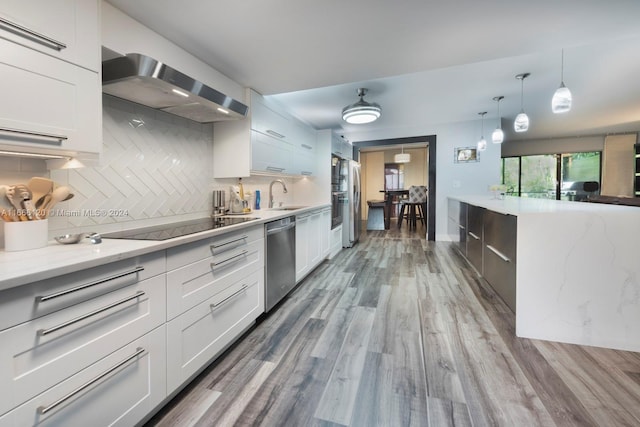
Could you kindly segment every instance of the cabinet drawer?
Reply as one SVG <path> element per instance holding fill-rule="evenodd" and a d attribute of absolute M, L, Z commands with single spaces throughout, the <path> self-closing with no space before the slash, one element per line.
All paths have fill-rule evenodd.
<path fill-rule="evenodd" d="M 209 299 L 167 323 L 167 385 L 169 390 L 175 389 L 197 372 L 224 349 L 241 333 L 254 322 L 258 315 L 264 311 L 263 289 L 264 285 L 264 274 L 260 269 Z"/>
<path fill-rule="evenodd" d="M 517 225 L 517 216 L 502 214 L 492 211 L 486 210 L 484 217 L 484 242 L 507 257 L 515 262 L 516 257 Z"/>
<path fill-rule="evenodd" d="M 227 251 L 232 251 L 244 247 L 253 241 L 264 238 L 264 227 L 261 225 L 226 234 L 213 238 L 195 242 L 168 249 L 167 252 L 167 270 L 170 271 L 187 265 L 192 263 Z"/>
<path fill-rule="evenodd" d="M 0 342 L 4 343 L 0 349 L 0 414 L 22 403 L 46 389 L 53 386 L 104 357 L 114 350 L 134 340 L 166 321 L 166 304 L 165 275 L 159 275 L 67 308 L 16 326 L 0 333 Z"/>
<path fill-rule="evenodd" d="M 259 239 L 252 242 L 192 263 L 178 269 L 171 271 L 167 274 L 167 319 L 171 319 L 182 313 L 188 309 L 217 294 L 250 273 L 258 269 L 262 271 L 264 264 L 264 239 Z"/>
<path fill-rule="evenodd" d="M 0 59 L 0 91 L 5 102 L 0 103 L 0 143 L 3 147 L 10 146 L 25 147 L 32 151 L 48 153 L 57 152 L 72 154 L 77 152 L 100 153 L 102 145 L 101 122 L 101 93 L 98 73 L 78 67 L 4 40 L 0 38 L 0 49 L 3 53 Z"/>
<path fill-rule="evenodd" d="M 497 251 L 491 245 L 485 245 L 484 252 L 484 271 L 483 276 L 492 287 L 501 297 L 510 309 L 514 312 L 516 311 L 516 264 L 515 259 L 508 258 L 503 254 Z"/>
<path fill-rule="evenodd" d="M 140 421 L 166 397 L 166 354 L 165 349 L 166 331 L 164 325 L 121 348 L 5 415 L 0 417 L 0 427 L 30 426 L 35 424 L 42 426 L 132 426 Z M 69 396 L 52 409 L 53 404 Z M 41 408 L 52 408 L 42 414 Z"/>
<path fill-rule="evenodd" d="M 164 250 L 154 253 L 148 254 L 40 281 L 0 292 L 0 330 L 49 314 L 121 288 L 133 285 L 139 281 L 164 273 L 165 269 L 165 259 Z"/>
<path fill-rule="evenodd" d="M 0 37 L 54 57 L 79 65 L 98 72 L 100 67 L 99 10 L 99 2 L 95 0 L 3 0 L 0 12 Z"/>

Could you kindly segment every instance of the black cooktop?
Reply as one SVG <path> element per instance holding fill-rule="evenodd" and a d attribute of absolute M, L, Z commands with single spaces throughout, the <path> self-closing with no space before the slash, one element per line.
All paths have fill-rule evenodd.
<path fill-rule="evenodd" d="M 104 238 L 142 240 L 155 240 L 159 241 L 223 227 L 238 224 L 257 219 L 248 217 L 218 217 L 214 218 L 208 218 L 179 222 L 147 227 L 136 229 L 102 234 L 100 235 Z"/>

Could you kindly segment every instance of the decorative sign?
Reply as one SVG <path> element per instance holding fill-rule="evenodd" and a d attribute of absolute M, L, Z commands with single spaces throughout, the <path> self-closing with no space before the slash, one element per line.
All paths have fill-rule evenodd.
<path fill-rule="evenodd" d="M 476 147 L 458 147 L 454 149 L 454 163 L 462 163 L 479 162 L 479 153 Z"/>

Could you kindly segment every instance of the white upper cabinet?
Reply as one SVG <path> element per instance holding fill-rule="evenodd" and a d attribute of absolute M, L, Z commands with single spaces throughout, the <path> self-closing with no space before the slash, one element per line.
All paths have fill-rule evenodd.
<path fill-rule="evenodd" d="M 5 39 L 94 71 L 98 72 L 100 67 L 99 16 L 99 0 L 3 0 L 0 6 L 0 37 Z"/>
<path fill-rule="evenodd" d="M 249 90 L 250 108 L 250 120 L 219 122 L 214 124 L 214 155 L 213 166 L 215 178 L 247 177 L 254 173 L 260 174 L 313 175 L 317 174 L 316 147 L 316 131 L 293 117 L 277 105 L 268 102 L 256 92 Z"/>
<path fill-rule="evenodd" d="M 0 51 L 4 52 L 0 57 L 0 91 L 3 95 L 3 101 L 0 105 L 0 149 L 45 154 L 62 154 L 86 159 L 93 158 L 100 154 L 102 146 L 101 86 L 98 69 L 100 63 L 99 26 L 98 0 L 46 0 L 18 1 L 2 1 L 0 5 Z"/>
<path fill-rule="evenodd" d="M 353 155 L 353 146 L 343 138 L 339 136 L 332 133 L 331 137 L 331 141 L 332 153 L 346 159 L 352 159 Z"/>

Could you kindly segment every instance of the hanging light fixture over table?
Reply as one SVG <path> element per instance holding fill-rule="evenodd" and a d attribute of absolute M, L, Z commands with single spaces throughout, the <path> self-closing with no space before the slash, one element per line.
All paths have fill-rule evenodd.
<path fill-rule="evenodd" d="M 381 114 L 381 107 L 376 103 L 370 103 L 363 100 L 363 98 L 366 94 L 368 90 L 365 88 L 359 88 L 357 91 L 360 100 L 353 104 L 346 106 L 342 111 L 342 117 L 345 122 L 352 124 L 363 124 L 372 122 L 378 119 Z"/>
<path fill-rule="evenodd" d="M 531 75 L 530 73 L 525 73 L 514 76 L 521 81 L 521 111 L 516 117 L 514 124 L 514 128 L 515 132 L 526 132 L 529 127 L 529 118 L 524 111 L 523 94 L 523 85 L 524 79 Z"/>
<path fill-rule="evenodd" d="M 407 163 L 411 161 L 411 157 L 410 153 L 404 153 L 403 149 L 403 145 L 402 147 L 402 152 L 394 156 L 394 162 L 397 163 Z"/>
<path fill-rule="evenodd" d="M 477 151 L 485 151 L 487 147 L 487 142 L 483 135 L 484 133 L 483 123 L 484 117 L 487 113 L 486 111 L 484 112 L 480 112 L 477 114 L 481 115 L 481 135 L 480 139 L 477 143 Z"/>
<path fill-rule="evenodd" d="M 564 56 L 564 51 L 562 48 L 561 65 L 561 82 L 560 87 L 556 90 L 554 94 L 551 102 L 552 108 L 553 113 L 559 114 L 560 113 L 564 113 L 570 111 L 572 103 L 572 95 L 569 89 L 565 85 L 563 78 Z"/>
<path fill-rule="evenodd" d="M 497 96 L 492 99 L 497 102 L 497 109 L 498 113 L 497 114 L 498 120 L 496 129 L 492 132 L 492 142 L 495 144 L 501 144 L 504 140 L 504 133 L 501 127 L 500 105 L 500 101 L 505 98 L 503 96 Z"/>

